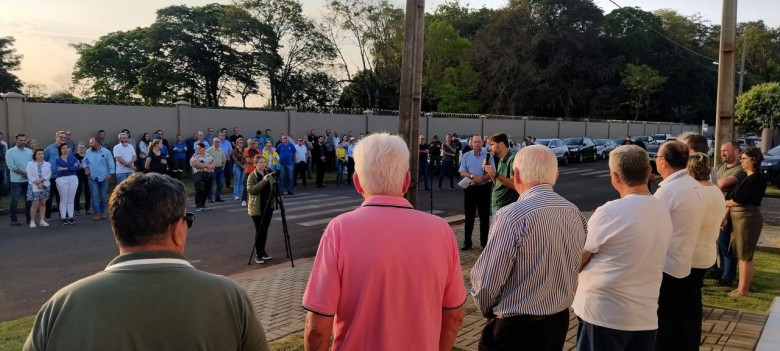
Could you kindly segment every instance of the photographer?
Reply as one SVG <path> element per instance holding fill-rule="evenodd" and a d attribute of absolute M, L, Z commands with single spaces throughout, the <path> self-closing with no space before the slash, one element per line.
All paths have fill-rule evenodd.
<path fill-rule="evenodd" d="M 278 180 L 274 172 L 268 169 L 266 159 L 261 153 L 254 157 L 255 170 L 248 176 L 247 185 L 247 191 L 249 195 L 247 210 L 253 221 L 255 228 L 255 241 L 256 255 L 255 262 L 262 264 L 267 260 L 272 258 L 266 253 L 265 248 L 268 234 L 268 230 L 271 220 L 274 207 L 274 200 L 277 189 L 276 190 Z"/>

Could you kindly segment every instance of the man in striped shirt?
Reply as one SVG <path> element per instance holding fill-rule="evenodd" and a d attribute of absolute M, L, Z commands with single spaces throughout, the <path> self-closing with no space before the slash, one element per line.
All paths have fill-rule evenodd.
<path fill-rule="evenodd" d="M 479 350 L 506 349 L 543 350 L 562 350 L 568 326 L 569 315 L 568 309 L 571 304 L 586 234 L 586 221 L 577 207 L 554 192 L 552 188 L 558 176 L 556 155 L 545 146 L 534 145 L 523 148 L 516 155 L 513 163 L 515 188 L 520 195 L 518 201 L 504 207 L 497 212 L 490 230 L 487 246 L 473 267 L 471 275 L 472 286 L 471 293 L 478 308 L 488 320 L 479 343 Z"/>

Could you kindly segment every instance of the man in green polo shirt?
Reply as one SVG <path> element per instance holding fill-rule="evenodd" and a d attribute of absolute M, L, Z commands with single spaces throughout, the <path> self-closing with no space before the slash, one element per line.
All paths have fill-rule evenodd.
<path fill-rule="evenodd" d="M 517 200 L 519 196 L 515 188 L 513 180 L 514 171 L 512 165 L 514 159 L 514 155 L 509 148 L 508 136 L 504 133 L 496 133 L 488 138 L 489 148 L 490 152 L 498 158 L 497 170 L 493 168 L 490 164 L 483 165 L 483 168 L 493 181 L 494 186 L 492 194 L 491 207 L 493 213 L 505 206 Z"/>
<path fill-rule="evenodd" d="M 39 311 L 23 350 L 247 350 L 268 351 L 268 345 L 262 326 L 245 291 L 231 279 L 196 270 L 182 254 L 194 216 L 186 211 L 187 194 L 182 183 L 168 176 L 155 173 L 135 173 L 115 188 L 108 204 L 112 229 L 120 254 L 101 272 L 73 283 L 57 292 Z"/>

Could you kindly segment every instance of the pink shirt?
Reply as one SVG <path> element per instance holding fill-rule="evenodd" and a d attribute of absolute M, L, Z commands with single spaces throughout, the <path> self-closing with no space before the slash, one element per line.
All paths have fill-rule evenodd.
<path fill-rule="evenodd" d="M 465 302 L 466 294 L 457 245 L 453 232 L 443 219 L 414 209 L 405 198 L 391 196 L 373 196 L 363 202 L 360 208 L 337 217 L 330 222 L 322 237 L 303 299 L 303 308 L 325 316 L 335 316 L 333 350 L 438 350 L 441 327 L 442 309 L 458 308 Z"/>

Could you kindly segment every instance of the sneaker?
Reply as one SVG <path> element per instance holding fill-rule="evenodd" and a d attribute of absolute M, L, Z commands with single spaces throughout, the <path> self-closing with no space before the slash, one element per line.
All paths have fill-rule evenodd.
<path fill-rule="evenodd" d="M 255 256 L 255 262 L 259 264 L 264 264 L 265 262 L 261 257 L 257 256 Z"/>
<path fill-rule="evenodd" d="M 211 208 L 209 207 L 203 207 L 205 208 L 201 208 L 205 211 L 211 210 Z"/>
<path fill-rule="evenodd" d="M 80 216 L 81 215 L 81 211 L 80 210 L 75 212 L 75 216 Z"/>
<path fill-rule="evenodd" d="M 92 221 L 97 221 L 101 220 L 101 216 L 98 214 L 99 215 L 95 215 L 92 219 Z"/>
<path fill-rule="evenodd" d="M 264 252 L 262 252 L 261 255 L 260 255 L 263 260 L 268 260 L 272 258 L 268 253 Z"/>
<path fill-rule="evenodd" d="M 49 225 L 45 220 L 42 220 L 39 222 L 39 226 L 44 227 L 48 227 Z"/>
<path fill-rule="evenodd" d="M 246 207 L 247 206 L 247 202 L 246 201 L 242 201 L 241 205 L 242 207 Z"/>
<path fill-rule="evenodd" d="M 34 221 L 31 221 L 29 225 L 30 228 L 36 228 L 36 225 Z"/>
<path fill-rule="evenodd" d="M 294 195 L 294 193 L 290 190 L 288 190 L 287 194 L 288 192 L 288 195 Z"/>
<path fill-rule="evenodd" d="M 70 224 L 66 218 L 63 218 L 61 219 L 62 225 L 68 225 Z"/>
<path fill-rule="evenodd" d="M 85 215 L 93 215 L 93 212 L 89 210 L 87 210 L 86 212 L 85 210 Z"/>
<path fill-rule="evenodd" d="M 11 221 L 10 224 L 10 226 L 20 226 L 21 224 L 17 221 Z"/>
<path fill-rule="evenodd" d="M 241 197 L 234 197 L 234 201 L 235 199 L 236 201 L 241 199 L 239 198 Z"/>
<path fill-rule="evenodd" d="M 73 218 L 70 218 L 69 220 L 69 224 L 73 225 L 76 224 L 76 223 Z"/>
<path fill-rule="evenodd" d="M 196 210 L 196 212 L 200 212 L 204 209 L 202 208 L 196 208 L 195 212 Z"/>

